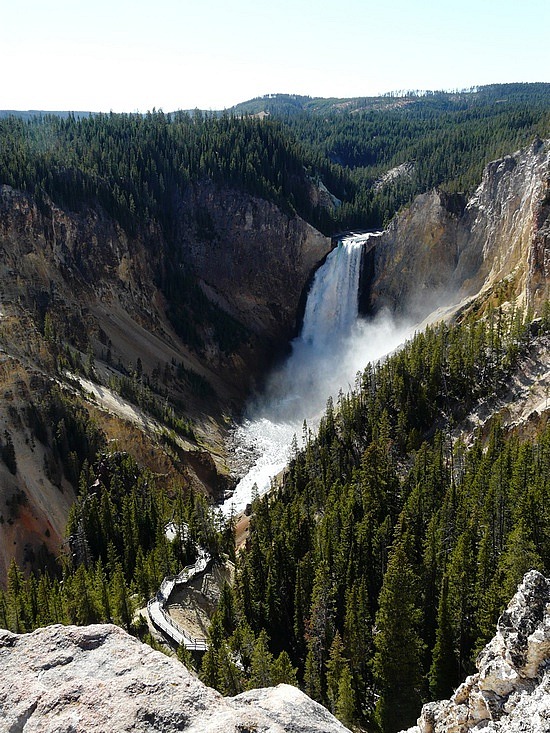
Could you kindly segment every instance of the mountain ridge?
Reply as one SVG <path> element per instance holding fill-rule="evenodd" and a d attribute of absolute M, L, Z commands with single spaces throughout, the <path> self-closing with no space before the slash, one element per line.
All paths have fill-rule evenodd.
<path fill-rule="evenodd" d="M 507 297 L 528 308 L 539 310 L 549 294 L 548 284 L 550 275 L 546 253 L 549 247 L 550 142 L 536 139 L 529 147 L 489 163 L 485 168 L 482 180 L 471 197 L 451 196 L 439 190 L 433 190 L 417 197 L 412 205 L 397 215 L 375 244 L 373 256 L 374 275 L 370 287 L 371 308 L 375 303 L 378 310 L 386 307 L 403 315 L 407 311 L 422 320 L 432 308 L 487 293 L 500 282 L 506 282 Z"/>
<path fill-rule="evenodd" d="M 374 109 L 387 109 L 403 103 L 407 104 L 424 101 L 461 105 L 479 101 L 484 102 L 498 100 L 501 104 L 510 101 L 524 101 L 526 97 L 535 93 L 546 95 L 550 94 L 550 84 L 544 82 L 516 83 L 505 83 L 478 85 L 469 88 L 450 90 L 414 90 L 392 91 L 377 95 L 368 95 L 352 97 L 321 97 L 284 93 L 269 93 L 240 102 L 226 109 L 240 113 L 247 113 L 255 114 L 275 110 L 279 113 L 292 111 L 299 112 L 306 111 L 323 114 L 330 110 L 338 113 Z M 101 111 L 41 110 L 0 110 L 0 117 L 13 115 L 20 116 L 54 115 L 63 116 L 74 115 L 79 117 L 102 113 Z M 192 113 L 199 108 L 182 110 L 181 109 L 169 111 L 169 114 L 181 111 Z M 202 112 L 213 112 L 221 114 L 224 110 L 203 109 Z"/>

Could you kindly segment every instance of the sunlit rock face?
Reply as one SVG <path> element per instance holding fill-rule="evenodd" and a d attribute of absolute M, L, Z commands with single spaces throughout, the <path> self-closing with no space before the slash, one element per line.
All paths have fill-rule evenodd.
<path fill-rule="evenodd" d="M 256 731 L 264 733 L 346 733 L 346 729 L 324 708 L 296 688 L 286 685 L 251 691 L 232 698 L 225 698 L 199 681 L 176 659 L 153 650 L 114 625 L 96 625 L 85 627 L 68 627 L 56 625 L 23 636 L 0 630 L 0 730 L 15 733 L 104 733 L 109 730 L 118 733 L 174 733 L 179 730 L 188 733 L 240 733 Z"/>
<path fill-rule="evenodd" d="M 408 733 L 466 733 L 480 730 L 497 733 L 547 733 L 550 729 L 550 580 L 536 571 L 530 571 L 525 576 L 514 597 L 498 622 L 496 635 L 480 654 L 477 661 L 478 673 L 468 677 L 449 700 L 430 703 L 424 706 L 417 727 L 410 729 Z"/>
<path fill-rule="evenodd" d="M 373 277 L 370 287 L 371 306 L 378 310 L 385 307 L 403 314 L 423 316 L 436 306 L 476 294 L 500 281 L 504 281 L 508 298 L 515 297 L 521 303 L 537 307 L 547 298 L 550 267 L 550 141 L 536 140 L 530 147 L 489 164 L 484 170 L 482 182 L 469 200 L 462 196 L 433 191 L 417 197 L 411 206 L 395 217 L 375 248 Z"/>

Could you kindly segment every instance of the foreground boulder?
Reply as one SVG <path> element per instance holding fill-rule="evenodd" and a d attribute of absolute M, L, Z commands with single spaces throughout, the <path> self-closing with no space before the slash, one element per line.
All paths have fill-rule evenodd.
<path fill-rule="evenodd" d="M 346 729 L 325 709 L 296 688 L 286 685 L 247 692 L 232 698 L 225 698 L 199 681 L 176 659 L 153 650 L 114 625 L 94 625 L 86 627 L 67 627 L 56 625 L 22 635 L 0 630 L 0 730 L 13 733 L 116 733 L 134 732 L 241 733 L 252 731 L 267 733 L 346 733 Z"/>
<path fill-rule="evenodd" d="M 530 571 L 525 576 L 510 604 L 498 621 L 496 635 L 480 654 L 477 661 L 478 673 L 471 676 L 458 688 L 450 700 L 430 703 L 424 706 L 417 727 L 410 729 L 409 733 L 466 733 L 471 730 L 504 733 L 548 733 L 550 729 L 550 580 L 536 571 Z"/>

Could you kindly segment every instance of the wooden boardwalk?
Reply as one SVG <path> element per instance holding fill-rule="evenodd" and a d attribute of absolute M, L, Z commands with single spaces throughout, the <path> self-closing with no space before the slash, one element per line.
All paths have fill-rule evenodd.
<path fill-rule="evenodd" d="M 206 638 L 195 638 L 190 635 L 179 625 L 175 622 L 165 610 L 165 606 L 169 599 L 175 587 L 179 585 L 185 585 L 198 575 L 206 570 L 211 560 L 210 554 L 205 550 L 201 548 L 196 562 L 192 565 L 185 567 L 177 576 L 168 576 L 164 578 L 156 595 L 150 599 L 147 605 L 147 612 L 153 625 L 179 645 L 183 644 L 186 648 L 192 651 L 206 651 L 208 647 Z"/>

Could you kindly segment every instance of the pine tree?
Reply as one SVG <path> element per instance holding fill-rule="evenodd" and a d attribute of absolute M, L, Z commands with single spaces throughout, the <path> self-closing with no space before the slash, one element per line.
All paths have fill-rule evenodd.
<path fill-rule="evenodd" d="M 217 651 L 210 644 L 203 656 L 199 676 L 202 682 L 209 687 L 215 688 L 218 683 L 218 655 Z"/>
<path fill-rule="evenodd" d="M 543 564 L 536 550 L 524 520 L 520 518 L 517 524 L 510 533 L 506 541 L 505 550 L 501 556 L 489 587 L 480 602 L 478 613 L 480 636 L 477 645 L 478 650 L 493 636 L 496 623 L 500 614 L 510 599 L 515 593 L 525 573 L 532 569 L 543 570 Z"/>
<path fill-rule="evenodd" d="M 188 670 L 192 671 L 196 671 L 196 667 L 195 662 L 191 653 L 184 644 L 180 644 L 177 649 L 177 657 Z"/>
<path fill-rule="evenodd" d="M 421 703 L 423 643 L 418 633 L 420 622 L 420 612 L 418 608 L 418 583 L 402 545 L 398 544 L 394 549 L 390 558 L 381 593 L 379 610 L 376 616 L 375 654 L 373 664 L 375 679 L 379 693 L 376 712 L 380 726 L 385 733 L 392 733 L 413 724 L 419 712 Z"/>
<path fill-rule="evenodd" d="M 251 673 L 248 685 L 249 689 L 267 687 L 272 685 L 272 669 L 274 661 L 273 656 L 269 650 L 267 633 L 263 629 L 256 640 L 252 654 L 251 663 Z"/>
<path fill-rule="evenodd" d="M 9 629 L 16 633 L 21 633 L 27 630 L 24 606 L 24 577 L 17 564 L 13 558 L 8 570 L 7 579 L 8 619 Z"/>
<path fill-rule="evenodd" d="M 450 615 L 448 585 L 448 578 L 444 575 L 438 607 L 436 641 L 432 657 L 432 663 L 429 676 L 430 688 L 430 694 L 435 700 L 447 698 L 457 684 L 459 667 L 455 651 L 453 627 Z"/>
<path fill-rule="evenodd" d="M 317 567 L 313 586 L 310 615 L 307 625 L 306 637 L 307 641 L 307 652 L 305 674 L 306 691 L 314 699 L 320 702 L 324 699 L 325 682 L 324 677 L 324 666 L 328 652 L 328 642 L 333 631 L 333 613 L 332 590 L 328 565 L 324 560 Z"/>
<path fill-rule="evenodd" d="M 0 628 L 9 629 L 9 620 L 8 607 L 6 598 L 6 594 L 0 588 Z"/>
<path fill-rule="evenodd" d="M 326 675 L 327 697 L 330 704 L 331 711 L 335 713 L 339 692 L 339 686 L 341 677 L 344 669 L 347 665 L 348 661 L 344 656 L 344 648 L 340 634 L 337 630 L 330 648 L 328 660 L 326 664 Z"/>
<path fill-rule="evenodd" d="M 236 619 L 234 597 L 232 589 L 228 583 L 224 583 L 220 594 L 220 598 L 217 609 L 217 612 L 220 617 L 225 636 L 228 637 L 232 634 L 236 627 Z"/>
<path fill-rule="evenodd" d="M 111 581 L 111 597 L 110 606 L 112 609 L 115 620 L 123 626 L 126 630 L 130 630 L 132 619 L 132 609 L 128 591 L 123 572 L 122 567 L 118 562 Z"/>
<path fill-rule="evenodd" d="M 475 612 L 477 600 L 475 587 L 476 579 L 476 571 L 480 573 L 483 569 L 478 562 L 476 568 L 476 542 L 475 529 L 471 524 L 466 529 L 459 537 L 449 560 L 447 568 L 449 603 L 452 627 L 455 641 L 458 666 L 458 678 L 462 679 L 472 672 L 472 652 L 477 633 Z"/>
<path fill-rule="evenodd" d="M 346 655 L 350 662 L 350 666 L 355 682 L 355 688 L 360 698 L 369 706 L 371 704 L 369 692 L 372 688 L 372 676 L 370 664 L 374 652 L 373 648 L 372 621 L 369 613 L 368 596 L 366 589 L 366 582 L 362 580 L 355 582 L 346 594 L 344 628 L 343 641 Z"/>
<path fill-rule="evenodd" d="M 230 649 L 227 643 L 223 641 L 217 653 L 217 679 L 216 688 L 224 695 L 233 696 L 243 691 L 243 687 L 240 672 L 232 657 Z"/>
<path fill-rule="evenodd" d="M 283 684 L 281 683 L 298 686 L 297 675 L 297 669 L 292 665 L 291 660 L 287 652 L 283 650 L 274 661 L 271 668 L 271 677 L 273 685 Z"/>
<path fill-rule="evenodd" d="M 200 672 L 200 679 L 209 687 L 217 688 L 219 680 L 219 654 L 221 647 L 224 642 L 223 635 L 223 629 L 220 616 L 214 612 L 208 632 L 208 648 L 203 657 Z"/>
<path fill-rule="evenodd" d="M 340 678 L 338 688 L 338 694 L 335 709 L 335 715 L 343 724 L 350 728 L 352 727 L 355 721 L 356 713 L 356 708 L 355 695 L 353 687 L 353 680 L 351 672 L 347 664 L 343 669 Z"/>

